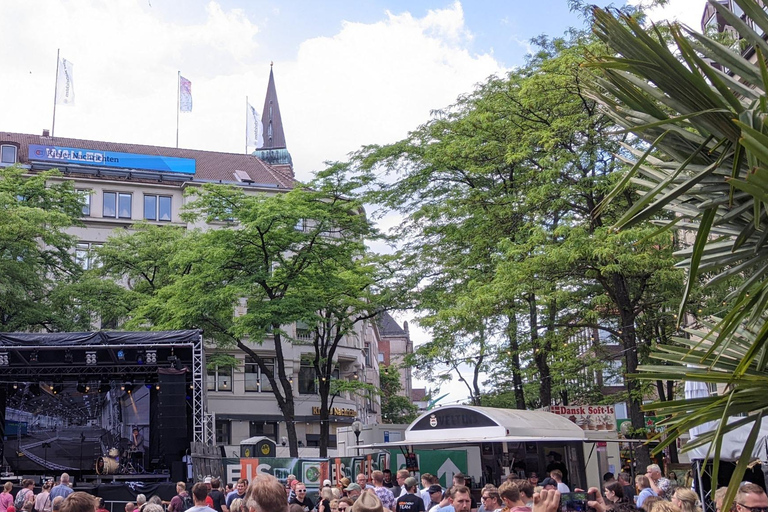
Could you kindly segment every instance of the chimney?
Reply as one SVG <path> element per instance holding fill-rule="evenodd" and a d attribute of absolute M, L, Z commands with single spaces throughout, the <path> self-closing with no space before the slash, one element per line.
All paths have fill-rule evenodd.
<path fill-rule="evenodd" d="M 43 129 L 42 134 L 43 137 L 50 137 L 50 131 L 47 129 Z"/>

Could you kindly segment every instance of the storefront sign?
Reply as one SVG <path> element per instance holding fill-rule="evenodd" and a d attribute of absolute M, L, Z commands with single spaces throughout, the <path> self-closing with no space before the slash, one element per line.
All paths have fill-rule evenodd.
<path fill-rule="evenodd" d="M 93 149 L 75 148 L 29 144 L 28 157 L 30 161 L 71 164 L 107 168 L 114 168 L 144 170 L 190 174 L 195 174 L 196 161 L 192 159 L 157 155 L 137 154 L 106 151 Z"/>
<path fill-rule="evenodd" d="M 577 425 L 583 430 L 589 430 L 612 431 L 616 429 L 616 424 L 615 410 L 613 406 L 607 405 L 598 406 L 588 405 L 564 406 L 556 405 L 549 408 L 549 412 L 565 417 Z"/>
<path fill-rule="evenodd" d="M 334 407 L 329 410 L 329 414 L 332 416 L 355 417 L 357 416 L 357 412 L 355 409 L 347 408 L 340 408 Z M 321 415 L 321 408 L 317 406 L 312 406 L 312 415 Z"/>

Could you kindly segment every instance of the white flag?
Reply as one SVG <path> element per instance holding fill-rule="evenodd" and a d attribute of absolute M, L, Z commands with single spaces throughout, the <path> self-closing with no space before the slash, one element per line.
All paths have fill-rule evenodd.
<path fill-rule="evenodd" d="M 75 101 L 75 97 L 73 79 L 73 63 L 65 59 L 61 58 L 59 63 L 56 87 L 56 103 L 64 105 L 74 105 Z"/>
<path fill-rule="evenodd" d="M 192 104 L 191 81 L 179 75 L 179 108 L 181 112 L 192 112 Z"/>
<path fill-rule="evenodd" d="M 248 146 L 259 148 L 263 146 L 263 129 L 262 129 L 260 117 L 255 108 L 248 103 L 247 106 L 247 140 L 246 142 Z"/>

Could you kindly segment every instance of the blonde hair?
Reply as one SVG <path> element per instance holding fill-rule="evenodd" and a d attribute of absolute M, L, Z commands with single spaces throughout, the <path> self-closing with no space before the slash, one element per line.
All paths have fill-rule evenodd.
<path fill-rule="evenodd" d="M 650 512 L 681 512 L 681 509 L 670 502 L 662 499 L 658 500 L 651 505 Z"/>
<path fill-rule="evenodd" d="M 237 498 L 232 501 L 232 503 L 229 508 L 230 512 L 238 512 L 242 509 L 243 503 L 243 499 L 239 498 Z"/>
<path fill-rule="evenodd" d="M 683 512 L 701 512 L 698 497 L 694 491 L 684 488 L 677 488 L 672 496 L 680 501 L 680 507 Z"/>
<path fill-rule="evenodd" d="M 6 492 L 10 492 L 13 488 L 13 483 L 11 482 L 6 482 L 4 485 L 4 491 Z"/>

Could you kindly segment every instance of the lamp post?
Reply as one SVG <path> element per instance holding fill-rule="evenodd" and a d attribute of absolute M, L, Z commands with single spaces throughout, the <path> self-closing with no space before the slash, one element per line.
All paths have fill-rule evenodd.
<path fill-rule="evenodd" d="M 362 424 L 359 420 L 355 420 L 352 424 L 352 428 L 356 438 L 356 446 L 359 446 L 360 443 L 360 436 L 362 429 Z M 355 449 L 357 454 L 359 457 L 359 447 Z"/>

